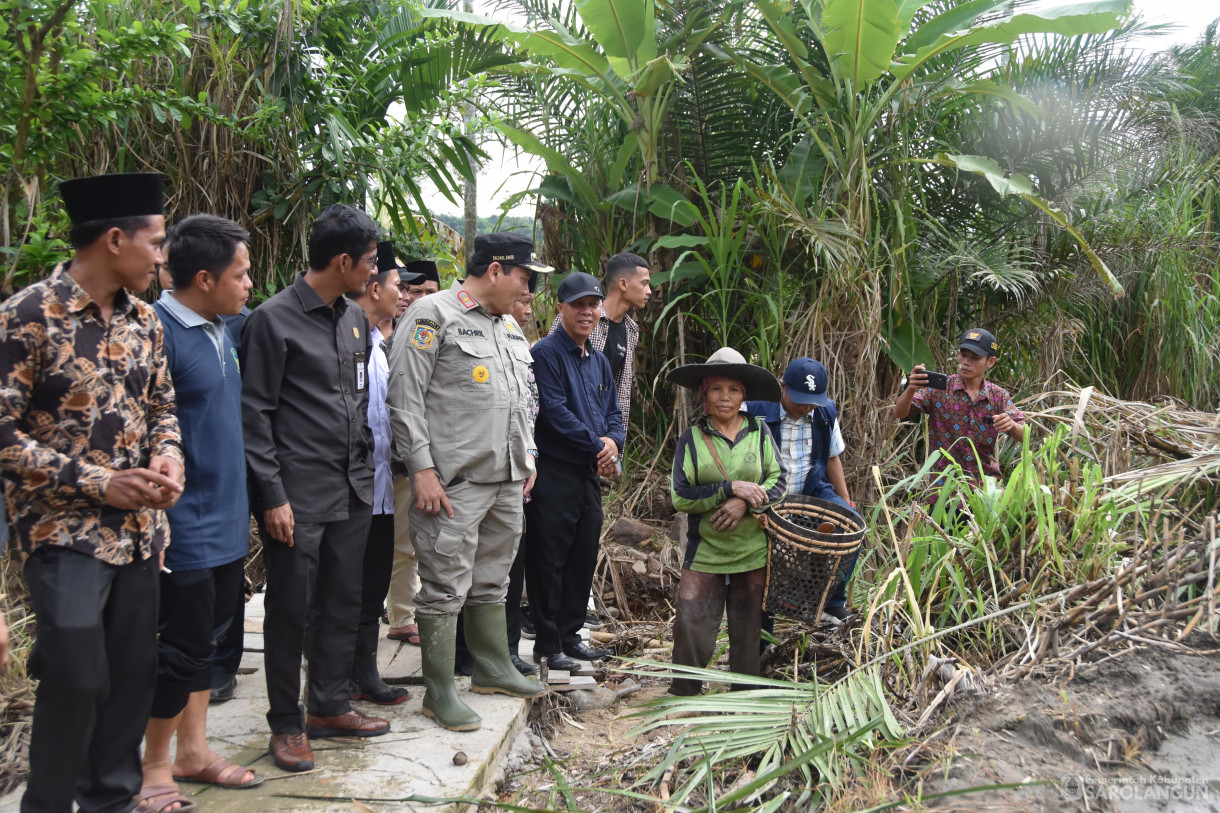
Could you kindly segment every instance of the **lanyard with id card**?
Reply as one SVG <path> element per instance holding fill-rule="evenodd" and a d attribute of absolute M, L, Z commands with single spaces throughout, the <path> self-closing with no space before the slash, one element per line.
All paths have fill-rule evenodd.
<path fill-rule="evenodd" d="M 357 392 L 364 392 L 367 386 L 367 352 L 359 352 L 354 354 L 355 372 L 356 379 L 355 384 L 355 388 Z"/>

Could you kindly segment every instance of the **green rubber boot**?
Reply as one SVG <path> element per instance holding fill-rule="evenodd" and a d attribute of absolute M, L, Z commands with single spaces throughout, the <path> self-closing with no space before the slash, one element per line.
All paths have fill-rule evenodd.
<path fill-rule="evenodd" d="M 416 622 L 420 631 L 422 670 L 426 690 L 422 702 L 422 712 L 443 728 L 454 731 L 471 731 L 480 728 L 482 719 L 459 698 L 454 682 L 453 673 L 455 657 L 457 615 L 427 615 L 417 614 Z"/>
<path fill-rule="evenodd" d="M 499 693 L 515 697 L 528 698 L 538 697 L 546 693 L 546 687 L 538 681 L 524 677 L 513 664 L 508 651 L 504 603 L 467 605 L 464 610 L 464 633 L 467 647 L 475 660 L 471 689 L 474 693 L 487 694 Z"/>

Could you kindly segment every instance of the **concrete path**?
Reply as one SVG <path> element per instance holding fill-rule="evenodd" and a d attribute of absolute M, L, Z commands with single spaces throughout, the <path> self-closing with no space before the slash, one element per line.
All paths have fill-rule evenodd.
<path fill-rule="evenodd" d="M 253 813 L 257 811 L 349 811 L 365 809 L 351 802 L 296 798 L 292 796 L 356 797 L 375 811 L 458 810 L 464 805 L 430 806 L 400 800 L 413 795 L 441 798 L 479 798 L 489 791 L 500 778 L 498 765 L 525 728 L 530 701 L 498 695 L 477 695 L 469 692 L 469 678 L 457 679 L 463 699 L 483 718 L 483 727 L 474 732 L 445 732 L 419 711 L 424 687 L 416 684 L 421 669 L 419 648 L 382 638 L 380 649 L 381 672 L 389 682 L 406 681 L 412 698 L 396 707 L 380 707 L 365 703 L 356 704 L 363 712 L 391 719 L 392 732 L 377 738 L 312 741 L 317 770 L 297 775 L 277 769 L 267 752 L 269 736 L 265 718 L 268 708 L 262 659 L 263 594 L 257 594 L 247 605 L 245 654 L 234 700 L 209 707 L 209 730 L 213 747 L 219 754 L 268 776 L 261 787 L 240 791 L 184 784 L 181 790 L 205 812 Z M 0 799 L 0 813 L 16 813 L 22 788 Z M 532 655 L 532 641 L 521 640 L 521 655 L 528 660 Z M 553 683 L 567 680 L 566 673 L 552 673 Z M 454 764 L 457 752 L 465 753 L 465 765 Z"/>

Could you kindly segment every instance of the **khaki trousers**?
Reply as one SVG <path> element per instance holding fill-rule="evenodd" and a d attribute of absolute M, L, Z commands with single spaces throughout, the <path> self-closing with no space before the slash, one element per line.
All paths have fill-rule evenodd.
<path fill-rule="evenodd" d="M 400 477 L 393 480 L 395 510 L 394 533 L 394 557 L 387 599 L 389 625 L 398 628 L 415 623 L 415 600 L 420 588 L 417 559 L 411 532 L 409 513 L 414 503 L 410 477 Z"/>
<path fill-rule="evenodd" d="M 455 513 L 452 519 L 443 511 L 433 517 L 412 506 L 409 514 L 414 540 L 421 586 L 416 598 L 416 609 L 421 614 L 442 615 L 459 613 L 464 605 L 501 603 L 505 600 L 509 571 L 521 538 L 524 522 L 522 495 L 524 480 L 482 485 L 464 481 L 445 490 Z"/>

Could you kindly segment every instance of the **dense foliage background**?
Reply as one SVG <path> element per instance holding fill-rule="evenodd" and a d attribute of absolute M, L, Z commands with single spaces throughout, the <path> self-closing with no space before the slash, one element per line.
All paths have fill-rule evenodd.
<path fill-rule="evenodd" d="M 1073 380 L 1131 400 L 1171 395 L 1205 411 L 1220 406 L 1220 276 L 1216 275 L 1220 124 L 1220 48 L 1213 28 L 1196 44 L 1146 56 L 1125 45 L 1142 27 L 1120 0 L 1035 12 L 1009 0 L 867 0 L 505 0 L 492 21 L 440 0 L 422 4 L 360 0 L 138 0 L 130 3 L 0 0 L 0 237 L 6 294 L 43 275 L 66 253 L 65 221 L 53 191 L 57 180 L 86 172 L 156 169 L 169 175 L 171 219 L 207 209 L 251 227 L 258 296 L 271 294 L 301 264 L 304 237 L 317 210 L 332 201 L 363 202 L 410 252 L 461 261 L 460 224 L 430 219 L 421 186 L 429 183 L 456 203 L 491 138 L 541 156 L 548 170 L 524 197 L 538 201 L 534 230 L 546 257 L 561 269 L 590 269 L 625 247 L 651 256 L 660 290 L 644 317 L 635 452 L 647 457 L 689 412 L 662 380 L 667 367 L 730 343 L 777 371 L 793 355 L 810 354 L 827 361 L 846 423 L 849 474 L 896 454 L 888 408 L 903 371 L 918 361 L 945 367 L 957 332 L 980 323 L 1000 335 L 1003 351 L 995 376 L 1019 396 Z M 482 230 L 500 220 L 484 200 Z"/>

